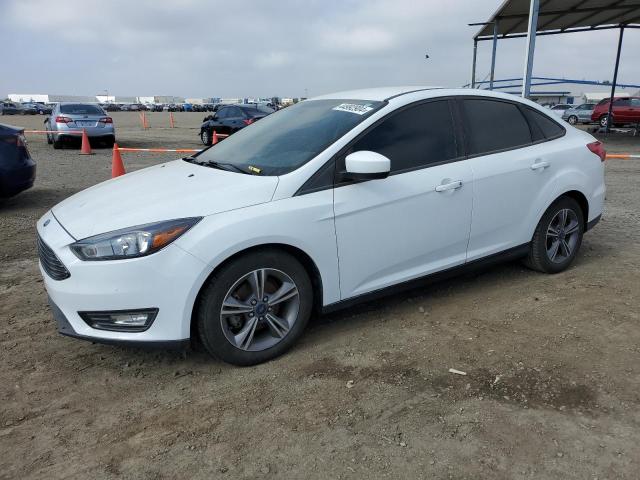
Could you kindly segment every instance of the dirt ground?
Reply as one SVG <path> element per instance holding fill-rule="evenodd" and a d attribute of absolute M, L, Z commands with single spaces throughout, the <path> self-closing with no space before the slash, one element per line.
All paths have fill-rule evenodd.
<path fill-rule="evenodd" d="M 0 478 L 158 478 L 271 478 L 636 479 L 640 464 L 640 160 L 608 160 L 606 213 L 601 223 L 586 235 L 580 255 L 569 271 L 553 276 L 535 273 L 513 263 L 364 305 L 314 320 L 300 344 L 284 357 L 253 368 L 237 368 L 217 362 L 201 352 L 147 351 L 98 345 L 62 337 L 56 331 L 37 266 L 34 232 L 35 221 L 59 200 L 109 177 L 111 150 L 97 149 L 92 157 L 79 156 L 77 149 L 54 151 L 41 136 L 30 135 L 29 148 L 39 167 L 36 187 L 0 204 Z M 168 113 L 149 113 L 151 130 L 141 131 L 136 113 L 119 112 L 114 115 L 120 146 L 198 148 L 197 128 L 204 113 L 176 113 L 177 129 L 168 129 Z M 145 167 L 178 155 L 124 154 L 127 170 Z M 605 141 L 610 152 L 640 152 L 640 137 Z M 43 117 L 2 117 L 1 121 L 38 129 Z M 448 373 L 449 367 L 468 373 L 464 376 Z"/>

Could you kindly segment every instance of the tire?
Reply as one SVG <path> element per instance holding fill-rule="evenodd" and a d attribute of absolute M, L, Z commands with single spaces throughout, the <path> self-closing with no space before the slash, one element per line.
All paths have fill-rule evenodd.
<path fill-rule="evenodd" d="M 59 136 L 55 137 L 55 135 L 52 141 L 53 147 L 55 149 L 62 149 L 63 147 L 63 143 L 64 139 Z"/>
<path fill-rule="evenodd" d="M 46 135 L 47 144 L 51 145 L 53 142 L 51 135 L 48 132 Z"/>
<path fill-rule="evenodd" d="M 207 129 L 205 129 L 201 131 L 201 139 L 203 144 L 209 147 L 212 143 L 212 136 L 211 132 Z"/>
<path fill-rule="evenodd" d="M 608 122 L 607 121 L 607 115 L 605 114 L 606 115 L 601 115 L 599 119 L 599 125 L 602 127 L 606 127 Z"/>
<path fill-rule="evenodd" d="M 540 272 L 553 274 L 561 272 L 568 268 L 575 258 L 580 248 L 585 228 L 583 211 L 577 202 L 569 197 L 561 197 L 548 208 L 538 223 L 531 242 L 529 254 L 524 263 L 530 268 Z"/>
<path fill-rule="evenodd" d="M 103 141 L 106 148 L 113 148 L 115 143 L 115 138 L 116 137 L 112 136 Z"/>
<path fill-rule="evenodd" d="M 295 344 L 302 334 L 312 312 L 314 294 L 311 281 L 304 267 L 290 254 L 274 249 L 266 249 L 249 253 L 226 264 L 208 280 L 201 292 L 196 315 L 198 333 L 205 348 L 211 355 L 225 362 L 240 366 L 255 365 L 272 359 L 284 353 Z M 263 299 L 256 299 L 256 288 L 252 287 L 256 281 L 264 286 Z M 281 291 L 280 299 L 270 304 Z M 222 309 L 224 302 L 226 313 Z M 258 280 L 266 277 L 266 281 Z"/>
<path fill-rule="evenodd" d="M 572 115 L 568 117 L 568 123 L 572 125 L 576 125 L 578 122 L 578 120 L 577 116 L 573 115 Z"/>

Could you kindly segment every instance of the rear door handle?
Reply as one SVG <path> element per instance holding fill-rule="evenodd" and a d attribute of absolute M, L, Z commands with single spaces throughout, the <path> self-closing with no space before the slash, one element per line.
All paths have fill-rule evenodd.
<path fill-rule="evenodd" d="M 549 167 L 550 165 L 548 162 L 544 161 L 537 161 L 536 163 L 532 164 L 530 168 L 535 171 L 538 170 L 542 170 Z"/>
<path fill-rule="evenodd" d="M 435 191 L 438 192 L 443 192 L 451 190 L 455 190 L 461 188 L 462 186 L 462 181 L 458 180 L 450 183 L 444 184 L 439 185 L 435 187 Z"/>

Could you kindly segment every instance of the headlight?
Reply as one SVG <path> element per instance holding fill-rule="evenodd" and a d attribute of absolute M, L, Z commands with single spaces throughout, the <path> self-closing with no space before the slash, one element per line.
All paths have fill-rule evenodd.
<path fill-rule="evenodd" d="M 147 224 L 106 233 L 84 239 L 72 244 L 70 248 L 78 258 L 85 261 L 98 260 L 113 260 L 139 257 L 149 255 L 165 247 L 183 234 L 203 218 L 201 216 Z"/>

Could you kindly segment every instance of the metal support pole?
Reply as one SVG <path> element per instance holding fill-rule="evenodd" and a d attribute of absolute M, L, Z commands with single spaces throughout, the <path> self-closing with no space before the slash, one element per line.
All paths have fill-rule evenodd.
<path fill-rule="evenodd" d="M 613 99 L 614 99 L 617 80 L 618 70 L 622 44 L 624 31 L 624 26 L 620 26 L 620 31 L 617 49 L 616 59 L 615 64 L 611 92 L 609 105 L 607 117 L 606 133 L 609 133 L 612 120 Z"/>
<path fill-rule="evenodd" d="M 539 8 L 539 0 L 531 0 L 530 6 L 528 31 L 527 38 L 527 52 L 523 76 L 522 97 L 526 98 L 530 96 L 531 82 L 533 63 L 535 48 Z"/>
<path fill-rule="evenodd" d="M 472 65 L 471 84 L 471 88 L 475 88 L 476 86 L 475 79 L 476 81 L 476 70 L 477 54 L 477 50 L 478 42 L 475 38 L 474 41 L 473 56 Z"/>
<path fill-rule="evenodd" d="M 494 81 L 495 66 L 496 58 L 497 43 L 498 27 L 498 20 L 496 19 L 493 23 L 493 31 L 492 52 L 491 65 L 490 76 L 489 89 L 493 91 Z"/>

